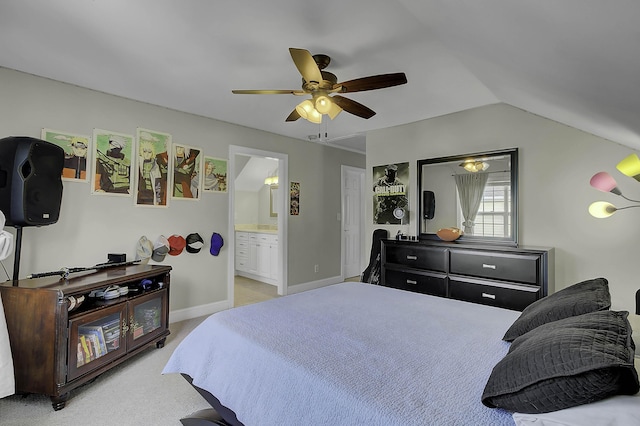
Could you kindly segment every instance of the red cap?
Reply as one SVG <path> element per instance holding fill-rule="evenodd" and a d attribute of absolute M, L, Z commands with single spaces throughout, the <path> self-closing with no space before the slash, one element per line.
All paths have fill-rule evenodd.
<path fill-rule="evenodd" d="M 169 237 L 168 240 L 170 247 L 168 254 L 172 256 L 176 256 L 182 253 L 186 245 L 186 240 L 182 236 L 174 234 Z"/>

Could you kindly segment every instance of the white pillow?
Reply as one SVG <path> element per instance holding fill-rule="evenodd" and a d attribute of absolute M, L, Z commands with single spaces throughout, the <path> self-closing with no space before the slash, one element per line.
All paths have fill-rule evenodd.
<path fill-rule="evenodd" d="M 640 393 L 632 396 L 619 395 L 589 404 L 579 406 L 548 413 L 538 414 L 532 414 L 514 413 L 513 416 L 516 426 L 582 426 L 586 425 L 599 426 L 640 425 Z M 640 357 L 635 357 L 636 372 L 640 366 Z"/>
<path fill-rule="evenodd" d="M 514 413 L 513 416 L 516 426 L 605 426 L 640 425 L 640 394 L 633 396 L 616 396 L 589 404 L 579 406 L 548 413 L 538 414 L 532 414 Z"/>

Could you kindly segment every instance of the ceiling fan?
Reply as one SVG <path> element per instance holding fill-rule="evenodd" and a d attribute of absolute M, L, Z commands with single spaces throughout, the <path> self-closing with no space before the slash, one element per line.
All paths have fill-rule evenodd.
<path fill-rule="evenodd" d="M 343 110 L 357 116 L 368 119 L 376 114 L 373 110 L 357 102 L 342 96 L 339 94 L 380 89 L 400 85 L 407 83 L 406 75 L 402 73 L 384 74 L 360 78 L 338 83 L 337 78 L 333 73 L 324 71 L 331 61 L 330 57 L 324 54 L 311 55 L 306 49 L 290 48 L 289 50 L 294 63 L 302 76 L 302 90 L 231 90 L 235 94 L 276 94 L 311 95 L 311 99 L 307 99 L 299 104 L 286 119 L 287 122 L 294 121 L 301 117 L 313 123 L 321 123 L 324 113 L 333 119 Z"/>

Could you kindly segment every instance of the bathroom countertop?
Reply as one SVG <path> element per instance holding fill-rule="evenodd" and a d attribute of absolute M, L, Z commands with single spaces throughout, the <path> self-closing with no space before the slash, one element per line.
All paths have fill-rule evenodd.
<path fill-rule="evenodd" d="M 255 233 L 274 234 L 278 233 L 278 229 L 268 225 L 235 225 L 235 232 L 250 232 Z"/>

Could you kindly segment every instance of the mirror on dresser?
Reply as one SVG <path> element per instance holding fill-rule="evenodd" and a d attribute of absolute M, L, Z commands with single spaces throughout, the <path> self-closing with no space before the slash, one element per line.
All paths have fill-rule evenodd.
<path fill-rule="evenodd" d="M 418 188 L 419 210 L 418 230 L 421 240 L 439 239 L 435 232 L 442 228 L 457 227 L 465 232 L 457 241 L 512 245 L 518 247 L 518 148 L 418 160 Z"/>

